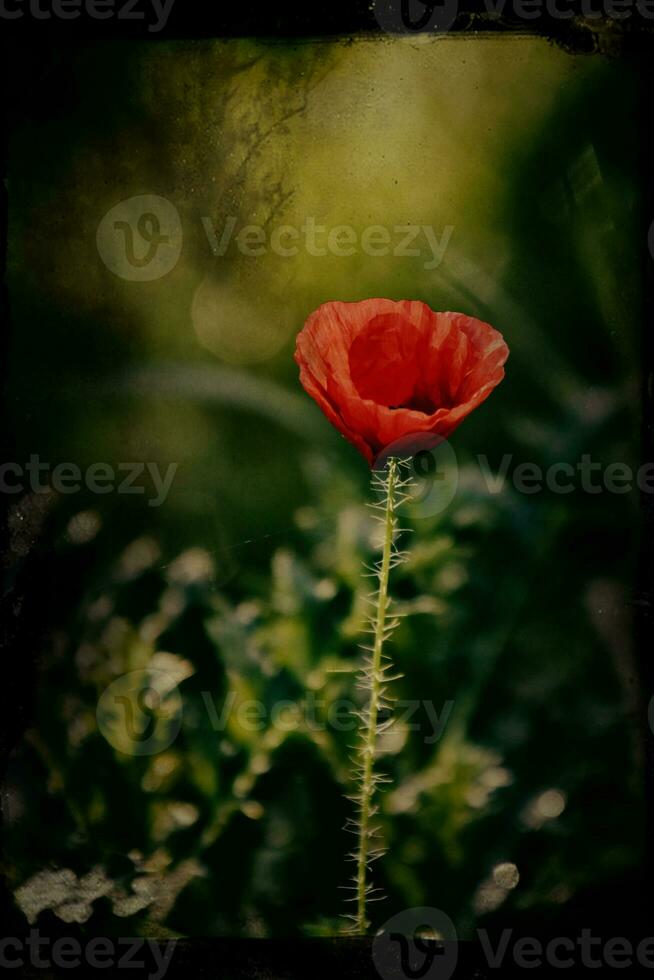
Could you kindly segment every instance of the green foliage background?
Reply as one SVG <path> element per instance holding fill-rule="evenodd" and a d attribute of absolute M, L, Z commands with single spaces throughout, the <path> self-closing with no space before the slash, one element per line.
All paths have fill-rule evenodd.
<path fill-rule="evenodd" d="M 9 404 L 19 460 L 34 452 L 50 462 L 145 461 L 180 464 L 170 495 L 161 509 L 134 495 L 25 495 L 12 506 L 10 585 L 46 569 L 35 659 L 36 694 L 22 714 L 26 730 L 12 750 L 4 786 L 4 871 L 22 914 L 43 925 L 56 919 L 98 934 L 219 935 L 329 934 L 338 930 L 347 869 L 348 734 L 327 718 L 327 705 L 352 695 L 363 611 L 361 565 L 372 549 L 367 468 L 301 391 L 292 355 L 295 334 L 310 311 L 328 299 L 412 298 L 485 318 L 504 333 L 511 350 L 505 382 L 452 438 L 460 473 L 459 492 L 444 513 L 411 521 L 411 561 L 397 571 L 392 588 L 408 615 L 394 639 L 399 698 L 453 703 L 442 737 L 430 744 L 423 730 L 395 733 L 381 762 L 393 780 L 380 814 L 389 851 L 376 873 L 388 899 L 375 908 L 376 924 L 406 906 L 433 905 L 446 911 L 464 936 L 487 917 L 529 915 L 545 923 L 590 892 L 620 894 L 643 858 L 641 725 L 631 624 L 638 531 L 637 494 L 518 494 L 508 480 L 499 494 L 488 493 L 476 456 L 498 471 L 504 454 L 544 466 L 581 457 L 636 466 L 639 422 L 640 207 L 635 78 L 629 65 L 565 53 L 539 39 L 375 39 L 291 44 L 249 41 L 94 45 L 37 57 L 23 69 L 34 82 L 16 111 L 10 146 L 10 284 L 14 325 L 10 355 Z M 454 229 L 441 266 L 425 271 L 424 258 L 246 255 L 212 256 L 201 221 L 300 225 L 308 214 L 325 226 L 417 223 Z M 183 255 L 172 273 L 152 283 L 123 282 L 104 267 L 94 246 L 98 221 L 119 200 L 147 192 L 173 201 L 184 227 Z M 184 711 L 180 733 L 163 752 L 139 757 L 119 750 L 97 728 L 97 702 L 111 681 L 133 670 L 162 671 L 177 683 Z M 316 698 L 319 724 L 283 731 L 269 719 L 275 704 Z M 264 704 L 264 725 L 253 731 L 236 709 L 250 699 Z M 211 313 L 199 323 L 191 311 L 200 289 Z M 495 871 L 507 861 L 518 868 L 518 884 Z M 234 706 L 224 727 L 215 721 L 226 701 Z"/>

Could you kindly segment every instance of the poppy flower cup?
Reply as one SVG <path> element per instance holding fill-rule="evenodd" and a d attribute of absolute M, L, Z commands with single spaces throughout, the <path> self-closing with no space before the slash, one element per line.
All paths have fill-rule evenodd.
<path fill-rule="evenodd" d="M 389 456 L 389 446 L 395 455 L 411 455 L 419 449 L 429 449 L 448 437 L 502 380 L 509 350 L 501 334 L 487 323 L 461 313 L 436 312 L 420 301 L 370 299 L 357 302 L 326 302 L 310 315 L 297 338 L 295 359 L 300 369 L 300 382 L 336 428 L 360 451 L 373 469 Z"/>

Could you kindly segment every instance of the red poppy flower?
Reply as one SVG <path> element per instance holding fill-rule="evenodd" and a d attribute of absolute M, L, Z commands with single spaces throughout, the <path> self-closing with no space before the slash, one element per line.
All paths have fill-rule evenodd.
<path fill-rule="evenodd" d="M 371 465 L 391 446 L 407 449 L 430 448 L 446 437 L 487 397 L 504 376 L 503 366 L 510 352 L 500 333 L 488 324 L 460 313 L 434 312 L 421 301 L 370 299 L 352 303 L 326 302 L 310 315 L 297 338 L 295 359 L 300 368 L 300 381 L 336 428 L 359 449 Z"/>

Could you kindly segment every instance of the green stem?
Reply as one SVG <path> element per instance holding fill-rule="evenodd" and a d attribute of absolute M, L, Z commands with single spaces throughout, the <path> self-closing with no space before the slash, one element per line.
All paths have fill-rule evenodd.
<path fill-rule="evenodd" d="M 356 884 L 357 894 L 357 910 L 355 922 L 356 934 L 365 934 L 369 923 L 366 918 L 367 886 L 367 875 L 369 859 L 370 822 L 374 789 L 374 765 L 376 749 L 377 725 L 383 682 L 382 657 L 386 630 L 386 619 L 389 602 L 388 587 L 395 521 L 395 492 L 398 475 L 398 462 L 394 457 L 388 460 L 387 490 L 385 502 L 383 546 L 376 606 L 374 617 L 374 641 L 370 671 L 370 700 L 367 721 L 367 728 L 361 748 L 362 766 Z"/>

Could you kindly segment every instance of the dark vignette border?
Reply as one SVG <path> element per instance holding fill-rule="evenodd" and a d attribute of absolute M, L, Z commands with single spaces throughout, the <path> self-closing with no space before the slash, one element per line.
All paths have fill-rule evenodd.
<path fill-rule="evenodd" d="M 84 13 L 75 21 L 0 20 L 4 71 L 1 155 L 3 184 L 0 188 L 0 266 L 1 370 L 5 370 L 10 353 L 11 305 L 5 281 L 8 209 L 11 205 L 6 185 L 8 131 L 24 105 L 37 104 L 43 96 L 40 66 L 66 60 L 71 48 L 88 39 L 163 40 L 253 36 L 270 40 L 340 38 L 345 44 L 352 36 L 383 37 L 368 0 L 332 0 L 330 4 L 305 3 L 297 6 L 290 0 L 224 6 L 217 0 L 175 0 L 168 22 L 158 34 L 149 33 L 142 21 L 94 21 Z M 591 56 L 599 54 L 635 64 L 641 82 L 639 107 L 641 180 L 646 208 L 641 220 L 642 272 L 646 287 L 642 314 L 642 391 L 641 461 L 654 460 L 654 259 L 647 247 L 649 225 L 654 219 L 654 137 L 650 120 L 654 103 L 654 23 L 636 15 L 626 21 L 590 20 L 580 16 L 557 21 L 546 13 L 530 23 L 519 18 L 509 0 L 501 16 L 488 15 L 482 0 L 462 0 L 448 34 L 483 41 L 484 36 L 541 36 L 570 52 Z M 0 688 L 0 781 L 5 773 L 8 756 L 29 722 L 37 670 L 34 655 L 40 635 L 39 612 L 49 600 L 53 570 L 46 544 L 35 548 L 19 576 L 13 571 L 9 549 L 7 500 L 0 498 L 0 653 L 3 673 Z M 379 978 L 371 959 L 371 939 L 307 940 L 196 940 L 179 942 L 167 976 L 223 977 L 227 980 L 266 978 L 297 980 L 340 977 Z M 642 740 L 645 745 L 648 855 L 646 867 L 642 869 L 643 923 L 629 923 L 635 936 L 653 932 L 647 913 L 654 861 L 654 737 L 647 723 L 647 703 L 654 688 L 654 660 L 650 654 L 654 627 L 654 500 L 642 495 L 639 572 L 632 595 L 639 674 Z M 483 979 L 490 975 L 479 949 L 472 943 L 459 943 L 459 962 L 454 977 Z M 2 879 L 3 851 L 0 843 L 0 935 L 21 935 L 23 929 Z M 4 385 L 0 390 L 0 432 L 5 458 L 11 458 L 12 436 L 4 420 Z M 524 976 L 524 971 L 504 963 L 501 976 Z M 23 976 L 44 977 L 43 971 L 20 971 Z M 537 974 L 558 976 L 560 972 L 544 967 Z M 69 925 L 65 935 L 75 934 Z"/>

